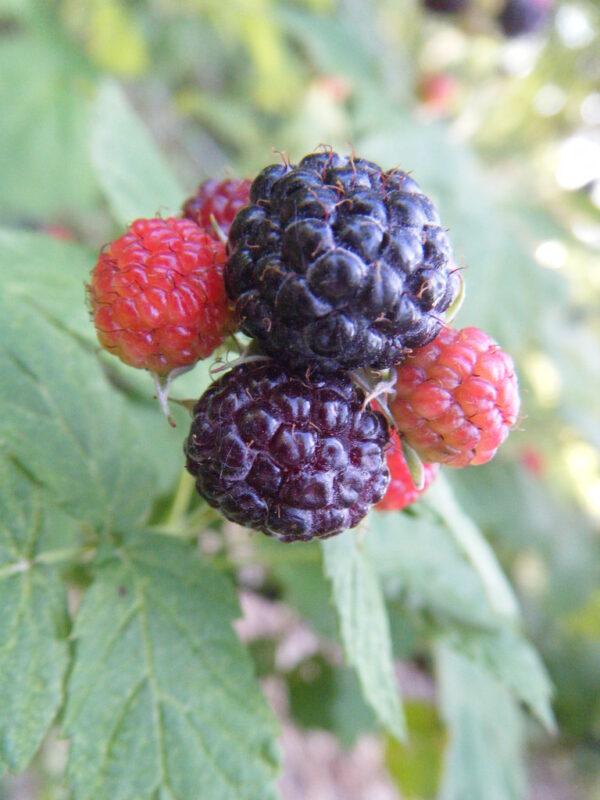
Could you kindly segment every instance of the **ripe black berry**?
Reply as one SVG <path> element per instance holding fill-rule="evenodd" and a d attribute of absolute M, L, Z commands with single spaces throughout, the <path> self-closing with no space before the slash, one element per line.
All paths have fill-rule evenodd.
<path fill-rule="evenodd" d="M 388 425 L 379 413 L 363 408 L 364 394 L 342 373 L 325 375 L 295 374 L 269 360 L 239 365 L 212 385 L 196 404 L 191 430 L 184 446 L 188 471 L 195 476 L 198 492 L 230 520 L 285 541 L 325 538 L 355 526 L 384 495 L 389 481 L 384 450 L 389 441 Z"/>
<path fill-rule="evenodd" d="M 498 18 L 499 22 L 504 34 L 509 37 L 514 37 L 534 33 L 542 27 L 549 17 L 551 6 L 550 0 L 507 0 Z"/>
<path fill-rule="evenodd" d="M 459 13 L 466 9 L 469 4 L 469 0 L 423 0 L 423 5 L 430 11 L 437 13 Z"/>
<path fill-rule="evenodd" d="M 355 158 L 343 158 L 331 152 L 308 155 L 297 166 L 279 165 L 269 166 L 255 179 L 250 192 L 251 204 L 239 212 L 230 231 L 226 287 L 236 306 L 244 332 L 258 339 L 264 351 L 294 367 L 317 366 L 322 372 L 363 367 L 383 369 L 401 361 L 407 352 L 433 339 L 441 327 L 440 314 L 450 306 L 458 287 L 458 277 L 451 269 L 451 248 L 434 206 L 408 174 L 394 169 L 385 173 L 375 163 Z"/>

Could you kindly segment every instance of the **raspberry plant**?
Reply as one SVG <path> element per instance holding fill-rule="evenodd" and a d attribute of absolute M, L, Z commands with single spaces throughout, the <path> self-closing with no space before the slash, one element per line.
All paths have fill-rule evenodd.
<path fill-rule="evenodd" d="M 348 749 L 365 731 L 386 762 L 375 780 L 397 785 L 402 796 L 519 800 L 540 794 L 576 797 L 598 759 L 598 591 L 597 483 L 598 285 L 592 249 L 598 202 L 593 177 L 565 189 L 574 155 L 596 137 L 598 10 L 593 0 L 570 3 L 430 3 L 399 0 L 240 0 L 180 4 L 117 0 L 0 1 L 0 179 L 0 296 L 0 796 L 4 800 L 207 798 L 285 797 L 306 799 L 334 744 L 328 737 L 290 733 L 289 725 L 329 730 Z M 456 328 L 477 326 L 515 358 L 523 402 L 514 433 L 487 465 L 457 470 L 443 464 L 430 487 L 412 449 L 384 451 L 392 477 L 382 512 L 373 510 L 353 529 L 322 542 L 286 543 L 231 525 L 198 494 L 182 467 L 193 407 L 227 371 L 210 374 L 214 359 L 233 362 L 248 343 L 240 334 L 175 382 L 160 374 L 157 389 L 171 397 L 172 430 L 157 411 L 150 378 L 99 349 L 82 296 L 101 246 L 120 239 L 134 221 L 184 217 L 184 203 L 217 246 L 247 197 L 233 176 L 255 177 L 269 163 L 296 164 L 320 142 L 330 142 L 337 153 L 407 170 L 439 210 L 442 233 L 452 242 L 451 270 L 457 268 L 469 291 Z M 416 396 L 420 433 L 468 448 L 506 402 L 488 374 L 485 392 L 458 391 L 454 374 L 422 364 L 425 387 Z M 336 791 L 351 800 L 376 793 L 360 765 L 361 747 L 335 757 Z M 353 375 L 385 416 L 394 409 L 391 373 Z M 340 214 L 322 240 L 344 247 L 364 213 Z M 552 739 L 523 717 L 530 712 L 551 729 L 550 685 L 525 629 L 549 667 L 560 734 Z M 118 74 L 152 129 L 152 136 L 133 118 L 121 93 L 101 76 Z M 429 97 L 426 75 L 454 89 L 452 98 Z M 444 376 L 453 392 L 448 410 L 430 390 Z M 298 639 L 316 648 L 290 661 L 290 644 Z M 274 699 L 284 736 L 263 696 L 257 674 Z M 311 756 L 295 767 L 294 742 L 309 745 Z M 500 424 L 482 449 L 486 458 L 504 433 Z M 162 305 L 139 300 L 145 314 L 162 313 Z M 71 244 L 49 237 L 66 224 Z M 426 6 L 458 7 L 454 13 L 431 13 Z M 289 699 L 289 717 L 276 703 L 280 694 Z M 283 159 L 270 150 L 273 143 L 289 152 Z M 532 763 L 530 792 L 523 772 Z"/>
<path fill-rule="evenodd" d="M 6 231 L 0 241 L 3 264 L 10 264 L 11 278 L 2 309 L 0 441 L 4 460 L 0 499 L 7 524 L 1 529 L 0 588 L 3 606 L 0 657 L 0 763 L 13 772 L 25 769 L 53 725 L 70 743 L 65 779 L 76 799 L 262 800 L 277 796 L 278 753 L 276 725 L 253 672 L 251 657 L 230 624 L 239 614 L 235 591 L 245 559 L 228 550 L 222 517 L 210 508 L 215 504 L 234 520 L 248 498 L 233 490 L 223 469 L 203 478 L 202 491 L 211 505 L 193 494 L 193 482 L 181 469 L 187 409 L 172 403 L 177 429 L 168 427 L 153 403 L 147 378 L 98 350 L 81 299 L 81 287 L 94 260 L 87 248 L 33 234 Z M 399 742 L 407 738 L 406 718 L 394 671 L 394 641 L 388 613 L 409 594 L 436 623 L 425 636 L 441 677 L 441 712 L 449 729 L 451 754 L 460 751 L 462 713 L 491 737 L 481 758 L 493 759 L 507 725 L 519 729 L 520 703 L 551 729 L 550 685 L 537 655 L 520 630 L 516 599 L 490 548 L 473 522 L 462 513 L 446 480 L 441 475 L 410 513 L 373 511 L 357 531 L 342 532 L 319 545 L 248 539 L 252 557 L 319 631 L 333 609 L 338 622 L 326 632 L 341 648 L 377 727 Z M 348 508 L 364 513 L 383 497 L 388 478 L 382 455 L 388 434 L 383 416 L 368 409 L 365 390 L 353 387 L 348 376 L 327 375 L 306 378 L 315 389 L 306 406 L 314 409 L 315 462 L 303 457 L 320 486 L 289 484 L 290 503 L 310 497 L 326 534 L 360 521 L 326 508 L 329 493 L 318 472 L 327 460 L 362 451 L 368 478 Z M 160 207 L 176 213 L 184 195 L 118 89 L 109 83 L 98 93 L 92 147 L 99 180 L 117 221 L 124 226 Z M 226 413 L 213 441 L 202 439 L 203 414 L 232 388 L 251 411 L 252 446 L 276 450 L 273 439 L 260 440 L 266 421 L 256 416 L 244 382 L 254 375 L 270 403 L 279 383 L 283 422 L 297 405 L 298 388 L 284 367 L 265 367 L 261 360 L 235 368 L 214 384 L 204 361 L 178 385 L 200 399 L 186 447 L 189 469 L 198 477 L 209 448 L 229 467 L 223 446 L 231 422 Z M 486 702 L 457 709 L 456 690 L 467 682 Z M 218 556 L 198 548 L 208 527 L 218 536 Z M 336 408 L 348 431 L 331 416 L 331 381 L 339 395 Z M 291 558 L 298 548 L 306 548 L 306 569 Z M 348 470 L 340 460 L 336 467 L 345 481 Z M 293 538 L 308 538 L 302 523 Z M 278 453 L 289 465 L 289 446 Z M 446 780 L 454 781 L 451 755 Z M 130 156 L 130 141 L 137 141 L 134 160 Z"/>

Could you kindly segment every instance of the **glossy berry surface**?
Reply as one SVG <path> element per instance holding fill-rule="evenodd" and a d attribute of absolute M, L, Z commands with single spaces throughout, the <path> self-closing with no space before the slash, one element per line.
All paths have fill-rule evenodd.
<path fill-rule="evenodd" d="M 387 462 L 391 478 L 386 494 L 376 507 L 380 511 L 399 511 L 414 503 L 429 487 L 439 472 L 439 464 L 424 464 L 424 486 L 418 490 L 415 485 L 403 453 L 398 435 L 392 434 L 392 446 L 387 452 Z"/>
<path fill-rule="evenodd" d="M 227 291 L 236 304 L 243 331 L 259 340 L 263 350 L 297 368 L 312 365 L 327 371 L 365 367 L 383 369 L 401 361 L 408 351 L 433 339 L 441 327 L 440 315 L 449 307 L 459 287 L 459 276 L 453 271 L 450 245 L 435 208 L 410 176 L 398 170 L 383 171 L 372 162 L 325 152 L 306 156 L 297 166 L 273 165 L 263 170 L 251 185 L 251 204 L 238 214 L 230 231 L 228 261 L 225 274 Z"/>
<path fill-rule="evenodd" d="M 456 467 L 484 464 L 492 458 L 517 420 L 520 404 L 517 380 L 512 359 L 483 331 L 471 327 L 458 330 L 445 327 L 434 341 L 413 353 L 397 370 L 396 395 L 390 406 L 398 428 L 408 442 L 424 461 L 444 463 Z"/>
<path fill-rule="evenodd" d="M 251 180 L 228 179 L 220 181 L 211 178 L 200 185 L 195 195 L 189 198 L 185 203 L 182 209 L 183 216 L 195 222 L 214 238 L 218 237 L 211 220 L 212 216 L 225 235 L 228 234 L 232 223 L 239 210 L 249 203 Z"/>
<path fill-rule="evenodd" d="M 224 289 L 223 272 L 225 257 L 224 247 L 189 220 L 171 219 L 137 219 L 123 236 L 107 245 L 101 252 L 91 276 L 88 294 L 98 338 L 102 346 L 127 364 L 163 375 L 176 368 L 192 365 L 200 359 L 208 357 L 233 328 L 233 314 Z"/>
<path fill-rule="evenodd" d="M 549 18 L 551 7 L 551 0 L 507 0 L 498 17 L 499 22 L 503 32 L 507 37 L 515 37 L 534 33 L 541 29 Z"/>
<path fill-rule="evenodd" d="M 198 492 L 230 520 L 273 536 L 283 541 L 307 540 L 328 537 L 356 525 L 385 494 L 389 479 L 384 450 L 389 440 L 388 425 L 379 413 L 363 408 L 364 396 L 343 373 L 321 376 L 291 373 L 271 360 L 239 365 L 212 385 L 196 404 L 190 433 L 185 444 L 188 471 L 195 477 Z"/>

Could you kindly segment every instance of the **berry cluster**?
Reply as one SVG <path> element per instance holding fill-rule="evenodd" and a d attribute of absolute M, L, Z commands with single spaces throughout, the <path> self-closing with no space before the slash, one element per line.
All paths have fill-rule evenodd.
<path fill-rule="evenodd" d="M 518 415 L 518 389 L 512 361 L 486 334 L 473 328 L 450 329 L 443 314 L 456 303 L 462 283 L 435 206 L 406 172 L 382 169 L 372 162 L 327 151 L 306 156 L 296 166 L 286 163 L 266 167 L 253 181 L 206 181 L 184 205 L 181 218 L 136 220 L 124 235 L 102 249 L 87 289 L 100 344 L 127 364 L 152 371 L 167 386 L 176 373 L 211 355 L 237 327 L 255 340 L 239 363 L 211 385 L 194 406 L 191 430 L 185 443 L 186 466 L 203 498 L 227 518 L 287 542 L 325 538 L 357 525 L 374 505 L 380 511 L 399 510 L 414 502 L 437 475 L 440 463 L 458 467 L 487 462 L 505 438 Z M 416 485 L 402 450 L 412 448 L 410 463 L 424 458 L 420 485 Z"/>

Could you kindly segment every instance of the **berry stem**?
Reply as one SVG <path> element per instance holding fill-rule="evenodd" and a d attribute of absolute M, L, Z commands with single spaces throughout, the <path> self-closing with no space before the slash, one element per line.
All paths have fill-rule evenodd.
<path fill-rule="evenodd" d="M 353 381 L 364 391 L 366 396 L 362 406 L 363 412 L 371 402 L 377 401 L 380 410 L 392 428 L 396 428 L 396 424 L 390 411 L 388 404 L 388 396 L 395 394 L 396 374 L 394 370 L 390 371 L 388 380 L 381 380 L 379 376 L 367 370 L 355 370 L 350 373 Z"/>
<path fill-rule="evenodd" d="M 163 414 L 166 418 L 170 425 L 175 429 L 176 423 L 170 413 L 169 400 L 169 395 L 172 384 L 176 378 L 190 371 L 194 368 L 195 364 L 188 366 L 182 367 L 171 370 L 165 378 L 155 373 L 151 373 L 154 381 L 156 396 Z"/>
<path fill-rule="evenodd" d="M 213 214 L 210 214 L 210 222 L 213 229 L 216 235 L 219 240 L 224 246 L 227 245 L 228 240 L 227 236 L 219 224 L 217 220 Z"/>
<path fill-rule="evenodd" d="M 187 540 L 191 540 L 196 539 L 201 531 L 210 523 L 220 519 L 216 511 L 206 505 L 203 505 L 188 516 L 182 515 L 175 521 L 157 525 L 150 528 L 150 532 L 160 535 L 164 535 Z"/>
<path fill-rule="evenodd" d="M 170 510 L 165 522 L 166 528 L 177 528 L 184 519 L 194 492 L 194 479 L 184 468 L 181 473 Z"/>
<path fill-rule="evenodd" d="M 157 373 L 152 373 L 156 395 L 156 399 L 158 400 L 161 410 L 171 427 L 176 427 L 176 424 L 173 418 L 171 417 L 168 399 L 169 388 L 168 379 L 164 384 L 161 377 Z"/>
<path fill-rule="evenodd" d="M 245 364 L 261 361 L 271 361 L 270 357 L 262 355 L 247 355 L 245 354 L 231 361 L 220 361 L 218 360 L 214 362 L 209 371 L 211 376 L 233 369 L 235 367 Z"/>

